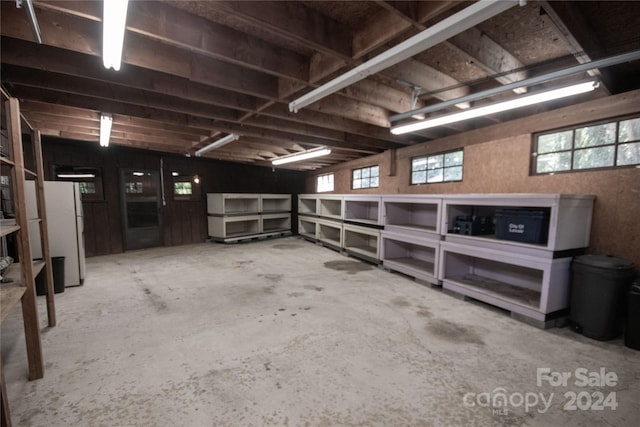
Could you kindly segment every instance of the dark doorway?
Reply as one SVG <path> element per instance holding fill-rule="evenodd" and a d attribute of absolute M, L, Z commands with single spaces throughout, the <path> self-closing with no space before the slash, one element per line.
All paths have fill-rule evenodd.
<path fill-rule="evenodd" d="M 124 236 L 125 250 L 148 248 L 162 245 L 161 232 L 160 199 L 160 183 L 158 171 L 135 169 L 121 169 L 121 189 L 124 224 Z"/>

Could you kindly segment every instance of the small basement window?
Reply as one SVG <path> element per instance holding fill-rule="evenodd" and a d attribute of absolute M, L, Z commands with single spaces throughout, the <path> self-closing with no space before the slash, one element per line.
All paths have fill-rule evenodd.
<path fill-rule="evenodd" d="M 183 174 L 175 171 L 171 173 L 173 180 L 173 199 L 179 201 L 196 201 L 200 200 L 201 192 L 200 179 L 199 175 Z"/>
<path fill-rule="evenodd" d="M 357 169 L 352 170 L 352 189 L 358 189 L 377 188 L 379 185 L 379 166 L 375 165 L 377 166 L 373 166 Z"/>
<path fill-rule="evenodd" d="M 532 174 L 541 174 L 640 165 L 640 117 L 633 117 L 620 120 L 612 120 L 573 127 L 566 129 L 534 135 Z"/>
<path fill-rule="evenodd" d="M 104 200 L 103 191 L 101 168 L 82 166 L 55 165 L 53 167 L 55 180 L 60 181 L 69 181 L 78 183 L 82 201 L 83 200 Z"/>
<path fill-rule="evenodd" d="M 436 183 L 462 181 L 464 153 L 462 149 L 455 151 L 435 154 L 423 157 L 417 157 L 412 159 L 411 168 L 411 185 L 430 183 Z"/>
<path fill-rule="evenodd" d="M 334 191 L 334 173 L 329 173 L 331 174 L 326 174 L 317 176 L 317 192 L 329 192 Z"/>

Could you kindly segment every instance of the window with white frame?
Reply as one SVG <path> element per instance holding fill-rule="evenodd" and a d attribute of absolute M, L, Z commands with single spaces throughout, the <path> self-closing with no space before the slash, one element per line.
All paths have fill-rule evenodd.
<path fill-rule="evenodd" d="M 440 153 L 422 157 L 417 157 L 412 159 L 411 168 L 411 185 L 430 183 L 437 183 L 458 181 L 462 181 L 464 155 L 463 150 L 457 150 L 452 152 Z"/>
<path fill-rule="evenodd" d="M 377 188 L 379 185 L 379 166 L 375 165 L 377 166 L 373 166 L 362 168 L 352 170 L 352 189 L 358 189 Z"/>
<path fill-rule="evenodd" d="M 612 120 L 591 124 L 578 126 L 562 130 L 534 135 L 532 173 L 539 174 L 616 167 L 640 165 L 640 117 L 633 117 L 620 120 Z"/>
<path fill-rule="evenodd" d="M 326 174 L 317 176 L 317 192 L 329 192 L 334 190 L 334 173 L 329 173 L 331 174 Z"/>

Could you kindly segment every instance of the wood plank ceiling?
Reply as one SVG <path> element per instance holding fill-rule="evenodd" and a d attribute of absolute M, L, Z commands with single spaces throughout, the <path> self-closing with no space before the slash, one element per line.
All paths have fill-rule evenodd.
<path fill-rule="evenodd" d="M 286 166 L 297 169 L 310 170 L 406 145 L 418 143 L 575 102 L 569 100 L 463 122 L 403 136 L 393 136 L 389 130 L 392 115 L 604 57 L 640 49 L 637 23 L 640 19 L 640 2 L 531 2 L 516 6 L 435 46 L 291 114 L 289 102 L 472 4 L 455 1 L 130 1 L 121 71 L 105 70 L 101 62 L 102 1 L 33 1 L 43 43 L 37 45 L 24 10 L 17 9 L 14 1 L 1 1 L 1 61 L 2 83 L 10 95 L 20 97 L 26 118 L 45 135 L 98 143 L 100 112 L 113 113 L 112 143 L 187 155 L 232 132 L 241 138 L 204 156 L 236 162 L 270 166 L 273 158 L 321 146 L 332 148 L 332 155 Z M 603 80 L 600 89 L 579 99 L 622 92 L 640 87 L 638 60 L 630 63 L 590 72 Z M 469 103 L 460 103 L 447 110 L 470 107 Z M 584 79 L 584 72 L 563 81 Z M 493 100 L 517 95 L 510 93 L 494 96 Z"/>

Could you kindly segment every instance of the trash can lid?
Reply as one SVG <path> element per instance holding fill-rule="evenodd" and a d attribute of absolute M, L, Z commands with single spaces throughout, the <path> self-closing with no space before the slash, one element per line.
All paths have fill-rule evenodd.
<path fill-rule="evenodd" d="M 630 269 L 634 268 L 634 263 L 628 260 L 612 256 L 602 255 L 583 255 L 574 258 L 574 262 L 586 265 L 600 268 L 613 269 Z"/>

